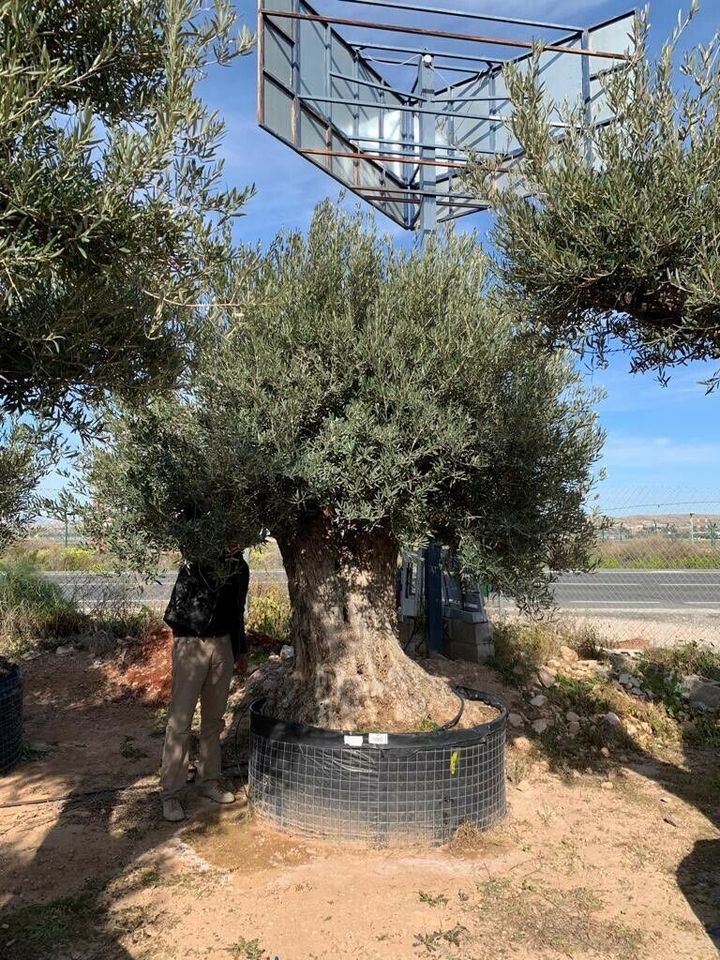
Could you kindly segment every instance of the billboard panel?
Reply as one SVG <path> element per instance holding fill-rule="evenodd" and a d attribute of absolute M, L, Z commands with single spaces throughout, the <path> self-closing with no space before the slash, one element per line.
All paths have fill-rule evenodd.
<path fill-rule="evenodd" d="M 505 158 L 504 167 L 510 170 L 521 149 L 507 122 L 510 112 L 506 72 L 508 63 L 521 70 L 530 68 L 534 51 L 527 41 L 502 40 L 441 30 L 436 33 L 446 46 L 432 56 L 420 49 L 376 42 L 381 30 L 423 35 L 423 44 L 430 30 L 373 23 L 317 13 L 305 0 L 266 0 L 273 8 L 259 7 L 259 124 L 400 225 L 410 230 L 417 227 L 420 210 L 430 203 L 439 222 L 486 208 L 488 204 L 465 193 L 460 177 L 469 154 Z M 633 12 L 608 22 L 553 38 L 539 53 L 539 74 L 548 101 L 559 107 L 565 102 L 589 104 L 594 123 L 611 122 L 612 118 L 602 86 L 604 73 L 623 64 L 629 46 Z M 526 47 L 522 55 L 506 61 L 484 54 L 486 44 Z M 438 77 L 454 70 L 462 79 L 435 90 L 435 72 L 429 91 L 425 84 L 438 63 Z M 335 28 L 339 24 L 351 31 L 367 26 L 373 36 L 362 43 L 346 38 Z M 394 60 L 385 52 L 414 50 L 414 57 Z M 408 62 L 415 63 L 414 80 L 408 80 Z M 386 64 L 394 83 L 380 72 L 380 64 Z M 396 2 L 380 4 L 410 10 L 414 8 Z M 448 43 L 466 41 L 453 54 Z M 563 130 L 558 111 L 556 120 L 559 137 Z"/>

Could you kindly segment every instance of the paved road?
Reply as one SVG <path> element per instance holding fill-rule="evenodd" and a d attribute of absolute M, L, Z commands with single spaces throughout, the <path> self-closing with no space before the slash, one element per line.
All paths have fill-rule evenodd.
<path fill-rule="evenodd" d="M 656 570 L 600 569 L 590 574 L 563 575 L 553 587 L 557 604 L 562 609 L 593 609 L 609 611 L 625 611 L 629 609 L 646 609 L 648 613 L 658 609 L 680 609 L 689 614 L 694 608 L 720 611 L 720 570 Z"/>
<path fill-rule="evenodd" d="M 553 587 L 557 605 L 564 610 L 589 610 L 609 616 L 641 611 L 648 614 L 680 610 L 684 613 L 716 611 L 720 614 L 720 570 L 646 570 L 602 569 L 590 574 L 563 575 Z M 109 605 L 124 589 L 129 597 L 156 607 L 162 607 L 169 597 L 174 580 L 173 574 L 163 577 L 159 583 L 145 584 L 141 593 L 127 580 L 100 574 L 53 572 L 44 575 L 60 584 L 67 595 L 72 595 L 82 604 L 93 604 L 104 598 Z M 254 571 L 253 580 L 285 582 L 284 570 Z"/>

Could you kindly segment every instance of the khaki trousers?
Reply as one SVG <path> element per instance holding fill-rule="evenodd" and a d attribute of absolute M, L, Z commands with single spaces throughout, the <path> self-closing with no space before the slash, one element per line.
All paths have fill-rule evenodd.
<path fill-rule="evenodd" d="M 192 720 L 198 701 L 201 707 L 201 729 L 196 782 L 217 781 L 221 776 L 221 760 L 220 735 L 224 728 L 224 719 L 234 662 L 230 635 L 215 637 L 175 637 L 172 660 L 172 691 L 161 766 L 160 785 L 163 800 L 178 795 L 186 785 Z"/>

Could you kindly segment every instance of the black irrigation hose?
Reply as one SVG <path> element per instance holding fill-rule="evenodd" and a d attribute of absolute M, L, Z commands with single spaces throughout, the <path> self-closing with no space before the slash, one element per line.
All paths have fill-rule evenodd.
<path fill-rule="evenodd" d="M 0 804 L 0 809 L 5 809 L 26 806 L 65 802 L 73 802 L 81 800 L 86 797 L 129 791 L 140 791 L 151 792 L 155 789 L 145 785 L 128 784 L 113 787 L 97 788 L 74 792 L 58 796 L 6 802 Z"/>
<path fill-rule="evenodd" d="M 235 760 L 235 769 L 239 772 L 242 767 L 239 755 L 238 738 L 241 721 L 249 709 L 250 703 L 249 701 L 236 715 L 235 731 L 233 737 L 233 749 Z M 261 668 L 259 666 L 245 677 L 245 685 L 247 685 L 247 681 Z M 247 800 L 250 801 L 248 786 L 244 785 L 243 786 Z"/>
<path fill-rule="evenodd" d="M 465 699 L 457 688 L 453 688 L 453 691 L 460 701 L 460 707 L 458 713 L 451 720 L 437 728 L 438 731 L 445 731 L 454 728 L 461 721 L 465 706 Z"/>

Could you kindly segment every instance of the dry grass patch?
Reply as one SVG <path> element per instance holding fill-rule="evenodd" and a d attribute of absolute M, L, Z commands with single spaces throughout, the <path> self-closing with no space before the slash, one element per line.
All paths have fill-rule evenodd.
<path fill-rule="evenodd" d="M 607 918 L 603 913 L 605 904 L 594 892 L 584 887 L 575 887 L 564 891 L 548 887 L 538 878 L 516 881 L 506 877 L 488 879 L 477 885 L 481 900 L 470 907 L 483 931 L 492 934 L 493 951 L 477 953 L 478 958 L 518 956 L 517 947 L 524 944 L 536 951 L 553 951 L 559 955 L 574 957 L 584 955 L 609 957 L 627 960 L 640 956 L 644 940 L 640 930 Z M 490 939 L 473 929 L 474 938 L 487 943 Z"/>

